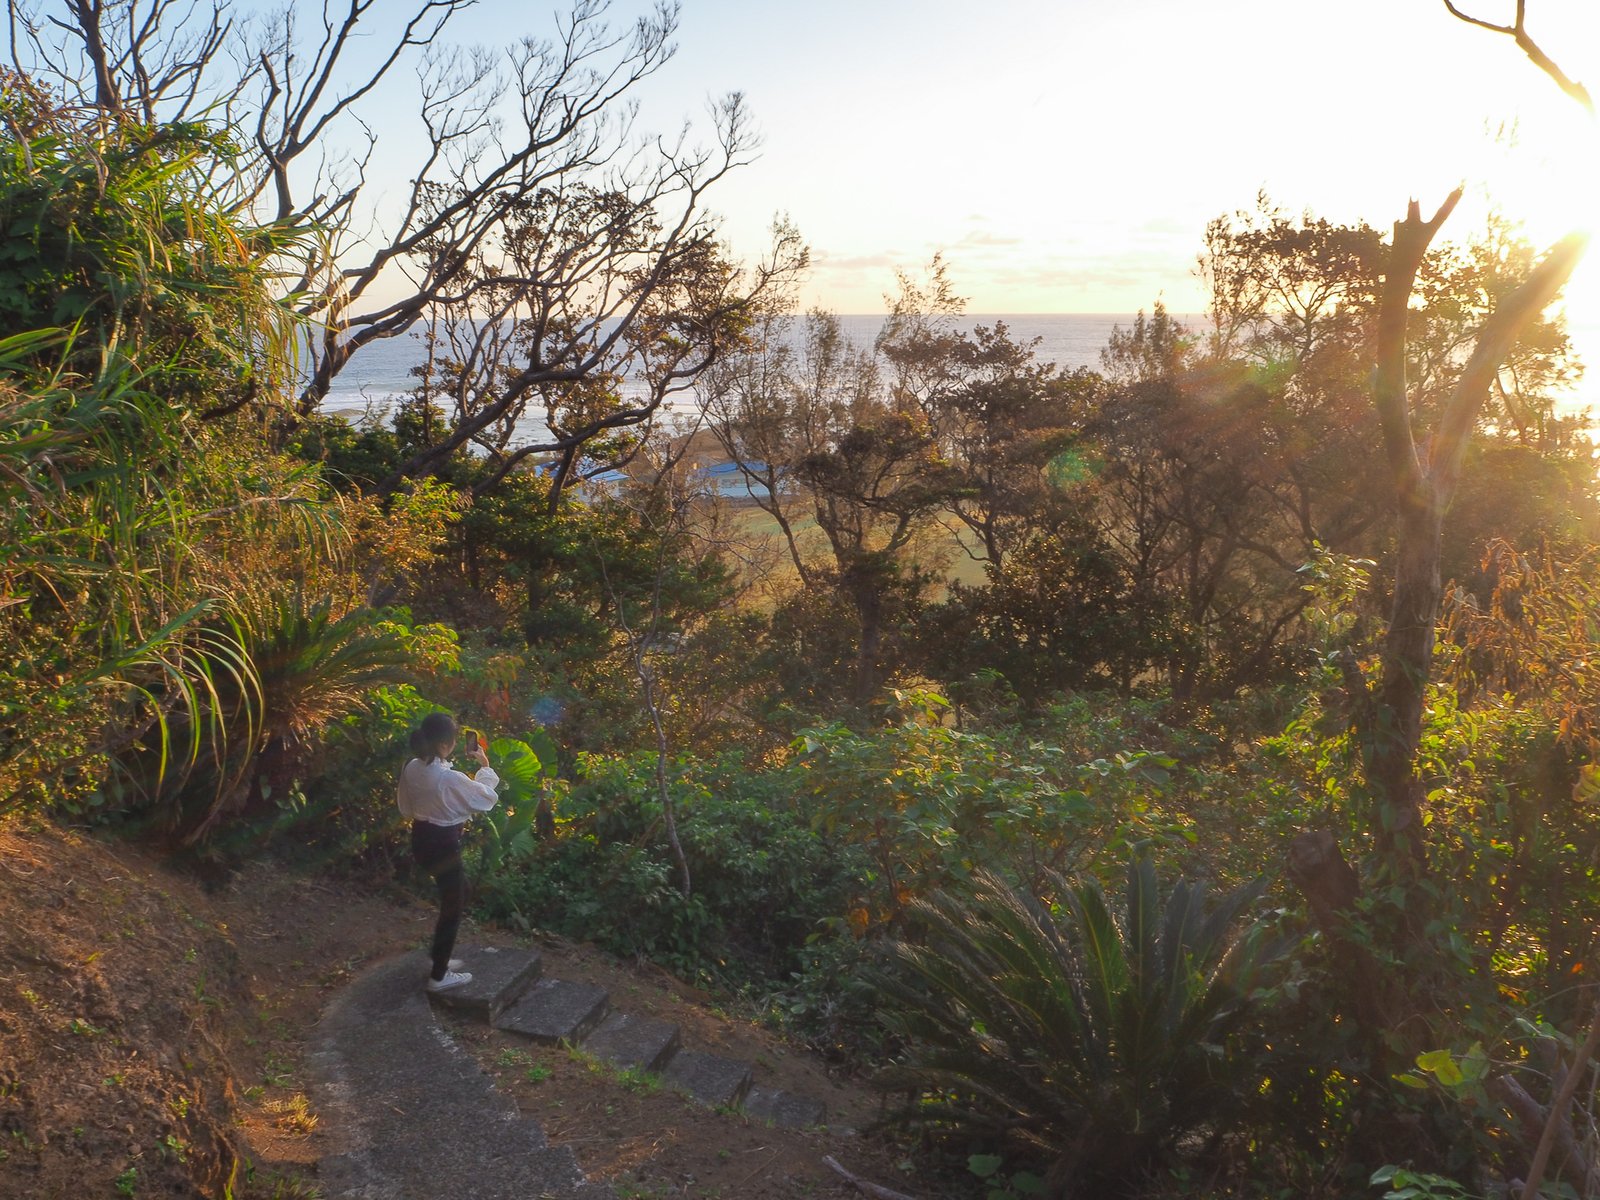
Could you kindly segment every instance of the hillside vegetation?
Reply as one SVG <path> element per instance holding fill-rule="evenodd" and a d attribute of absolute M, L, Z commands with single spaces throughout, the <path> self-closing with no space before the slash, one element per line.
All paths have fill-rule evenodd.
<path fill-rule="evenodd" d="M 137 847 L 11 819 L 0 832 L 0 903 L 14 918 L 0 937 L 0 1029 L 6 1038 L 0 1096 L 0 1196 L 49 1200 L 78 1196 L 218 1196 L 290 1200 L 319 1196 L 317 1163 L 346 1144 L 321 1109 L 308 1055 L 324 1005 L 357 974 L 391 954 L 424 944 L 434 917 L 429 907 L 396 891 L 303 874 L 280 862 L 260 862 L 204 885 Z M 635 1075 L 603 1070 L 582 1052 L 537 1045 L 466 1019 L 445 1026 L 556 1143 L 574 1145 L 587 1178 L 643 1192 L 693 1179 L 705 1190 L 760 1195 L 812 1195 L 835 1178 L 821 1160 L 828 1152 L 878 1176 L 896 1174 L 897 1146 L 844 1132 L 871 1122 L 882 1103 L 864 1084 L 829 1078 L 818 1059 L 718 1006 L 718 998 L 653 969 L 622 963 L 592 948 L 545 936 L 538 943 L 548 972 L 612 989 L 630 1008 L 679 1023 L 688 1040 L 757 1062 L 766 1083 L 826 1098 L 837 1133 L 783 1130 L 708 1109 Z M 506 931 L 474 928 L 474 943 L 513 944 Z"/>
<path fill-rule="evenodd" d="M 427 4 L 365 77 L 331 25 L 321 53 L 243 23 L 138 25 L 118 3 L 68 6 L 0 78 L 0 212 L 9 234 L 0 268 L 0 742 L 5 1177 L 66 1191 L 73 1171 L 114 1190 L 293 1195 L 299 1181 L 250 1182 L 237 1120 L 293 1131 L 296 1093 L 228 1094 L 242 1051 L 219 1040 L 218 1010 L 260 1002 L 213 910 L 176 877 L 118 874 L 128 840 L 198 878 L 222 878 L 274 857 L 350 890 L 415 886 L 393 788 L 410 729 L 436 709 L 489 732 L 502 792 L 467 851 L 477 916 L 512 935 L 543 931 L 664 968 L 882 1088 L 885 1118 L 922 1181 L 953 1196 L 1571 1196 L 1600 1190 L 1594 933 L 1600 905 L 1597 739 L 1600 507 L 1588 421 L 1554 399 L 1578 371 L 1554 300 L 1583 247 L 1575 237 L 1540 252 L 1501 223 L 1452 244 L 1416 204 L 1392 232 L 1281 212 L 1267 199 L 1202 231 L 1209 325 L 1184 329 L 1158 305 L 1110 338 L 1098 371 L 1043 364 L 1002 325 L 971 327 L 943 263 L 900 277 L 882 336 L 854 346 L 830 314 L 791 311 L 806 248 L 785 224 L 760 262 L 730 262 L 701 196 L 749 151 L 739 99 L 718 107 L 710 150 L 617 140 L 629 90 L 670 53 L 670 8 L 615 36 L 591 3 L 515 60 L 509 110 L 484 121 L 505 81 L 467 57 L 421 58 L 431 141 L 399 225 L 359 177 L 308 189 L 304 173 L 381 78 L 441 32 L 455 5 Z M 332 379 L 374 339 L 417 334 L 427 360 L 393 410 L 353 424 L 318 411 Z M 278 966 L 309 981 L 276 997 L 306 1017 L 338 977 L 336 923 Z M 683 453 L 710 444 L 752 484 L 755 512 L 713 495 Z M 380 306 L 380 276 L 415 290 Z M 350 956 L 407 943 L 373 933 Z M 668 397 L 696 427 L 668 428 Z M 61 71 L 67 49 L 99 70 Z"/>

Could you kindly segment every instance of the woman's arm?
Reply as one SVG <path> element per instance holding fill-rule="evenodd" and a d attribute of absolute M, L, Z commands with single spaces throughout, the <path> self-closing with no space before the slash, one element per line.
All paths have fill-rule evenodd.
<path fill-rule="evenodd" d="M 444 784 L 448 799 L 465 814 L 469 812 L 483 812 L 492 809 L 498 801 L 497 788 L 500 778 L 490 767 L 482 766 L 473 777 L 452 769 L 444 778 Z"/>

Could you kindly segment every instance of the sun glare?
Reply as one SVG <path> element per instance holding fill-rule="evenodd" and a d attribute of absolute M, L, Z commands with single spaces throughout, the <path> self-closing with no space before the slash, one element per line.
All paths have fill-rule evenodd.
<path fill-rule="evenodd" d="M 1476 189 L 1489 206 L 1515 225 L 1540 250 L 1570 233 L 1600 234 L 1600 123 L 1571 102 L 1554 112 L 1546 111 L 1486 143 L 1483 157 L 1476 166 Z M 1600 258 L 1592 246 L 1564 290 L 1562 301 L 1576 352 L 1593 369 L 1600 369 Z M 1585 394 L 1591 387 L 1579 384 Z"/>
<path fill-rule="evenodd" d="M 1591 249 L 1579 266 L 1565 289 L 1562 301 L 1574 350 L 1585 370 L 1584 377 L 1575 384 L 1576 396 L 1589 407 L 1595 407 L 1592 399 L 1596 382 L 1600 380 L 1600 260 L 1591 244 Z"/>
<path fill-rule="evenodd" d="M 1517 146 L 1504 156 L 1500 169 L 1491 171 L 1486 182 L 1491 198 L 1507 216 L 1524 224 L 1530 236 L 1540 241 L 1551 240 L 1575 229 L 1592 233 L 1600 223 L 1600 127 L 1586 118 L 1581 125 L 1575 124 L 1562 131 L 1562 135 L 1539 147 Z"/>

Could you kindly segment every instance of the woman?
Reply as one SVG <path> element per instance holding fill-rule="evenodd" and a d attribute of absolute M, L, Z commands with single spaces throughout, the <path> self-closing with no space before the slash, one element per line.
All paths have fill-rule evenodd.
<path fill-rule="evenodd" d="M 498 779 L 481 747 L 475 744 L 470 751 L 480 766 L 474 777 L 453 769 L 448 759 L 458 740 L 458 728 L 450 715 L 439 711 L 426 716 L 408 740 L 414 756 L 402 769 L 396 799 L 401 813 L 412 821 L 412 845 L 415 861 L 432 875 L 438 886 L 440 909 L 431 947 L 432 969 L 427 989 L 437 993 L 469 983 L 472 978 L 451 955 L 464 907 L 466 889 L 460 854 L 462 828 L 473 813 L 491 810 L 496 804 Z"/>

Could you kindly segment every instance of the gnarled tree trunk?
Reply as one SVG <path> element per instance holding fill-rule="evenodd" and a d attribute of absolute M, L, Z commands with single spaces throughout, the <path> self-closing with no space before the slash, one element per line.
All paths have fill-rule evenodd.
<path fill-rule="evenodd" d="M 1366 821 L 1376 852 L 1371 871 L 1383 883 L 1400 887 L 1404 944 L 1387 948 L 1404 970 L 1381 969 L 1370 945 L 1349 935 L 1349 916 L 1362 887 L 1328 834 L 1302 835 L 1291 852 L 1290 872 L 1353 988 L 1349 1005 L 1359 1022 L 1392 1028 L 1421 1002 L 1412 985 L 1429 960 L 1424 881 L 1429 867 L 1424 819 L 1425 793 L 1416 764 L 1441 598 L 1440 558 L 1442 524 L 1456 487 L 1467 443 L 1500 365 L 1524 327 L 1546 307 L 1575 268 L 1586 242 L 1576 233 L 1555 244 L 1522 285 L 1483 323 L 1471 356 L 1429 438 L 1418 444 L 1406 379 L 1407 327 L 1416 276 L 1434 236 L 1461 196 L 1458 190 L 1426 221 L 1414 200 L 1405 219 L 1396 224 L 1380 305 L 1373 394 L 1394 489 L 1397 542 L 1393 603 L 1377 686 L 1369 685 L 1352 661 L 1345 670 L 1352 720 L 1360 739 L 1370 800 Z"/>

